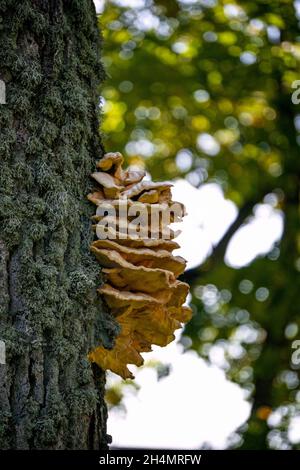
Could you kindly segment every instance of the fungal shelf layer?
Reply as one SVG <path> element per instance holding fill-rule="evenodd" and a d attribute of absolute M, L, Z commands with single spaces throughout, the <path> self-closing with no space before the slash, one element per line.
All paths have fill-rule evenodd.
<path fill-rule="evenodd" d="M 123 158 L 120 153 L 108 153 L 97 164 L 98 171 L 91 175 L 97 183 L 97 189 L 87 197 L 97 206 L 97 213 L 93 218 L 95 222 L 94 228 L 99 238 L 91 244 L 91 249 L 102 267 L 102 271 L 105 275 L 106 281 L 98 290 L 105 300 L 120 326 L 120 333 L 116 339 L 114 349 L 108 350 L 101 345 L 89 353 L 89 360 L 96 363 L 104 370 L 109 369 L 125 379 L 134 377 L 127 367 L 128 364 L 143 365 L 142 353 L 151 351 L 152 345 L 165 346 L 174 339 L 174 331 L 191 318 L 191 309 L 183 305 L 190 287 L 176 278 L 184 272 L 186 264 L 184 259 L 171 253 L 180 246 L 174 240 L 175 234 L 165 223 L 164 216 L 173 205 L 170 183 L 156 183 L 144 180 L 144 171 L 122 170 Z M 137 218 L 131 215 L 129 211 L 140 207 L 144 214 L 144 224 L 136 224 Z M 181 217 L 169 211 L 171 222 L 178 221 Z M 112 220 L 105 208 L 112 208 L 117 220 Z M 154 213 L 159 214 L 158 224 L 154 225 L 151 220 Z M 185 216 L 183 204 L 175 203 L 180 209 Z M 133 229 L 125 233 L 124 227 Z"/>

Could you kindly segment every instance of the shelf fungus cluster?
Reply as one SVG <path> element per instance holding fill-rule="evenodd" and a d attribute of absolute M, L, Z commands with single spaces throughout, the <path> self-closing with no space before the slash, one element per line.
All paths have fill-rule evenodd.
<path fill-rule="evenodd" d="M 176 233 L 169 228 L 171 223 L 180 221 L 185 214 L 183 205 L 172 201 L 171 183 L 156 183 L 144 179 L 145 175 L 144 171 L 122 170 L 123 158 L 120 153 L 108 153 L 97 164 L 98 171 L 91 175 L 97 183 L 97 189 L 87 197 L 97 206 L 93 227 L 97 235 L 97 240 L 92 243 L 91 249 L 102 267 L 102 271 L 105 275 L 105 282 L 98 290 L 104 299 L 120 325 L 120 333 L 115 342 L 114 349 L 108 350 L 101 345 L 90 352 L 89 359 L 98 364 L 103 370 L 109 369 L 124 378 L 134 378 L 127 367 L 128 363 L 138 366 L 144 364 L 141 353 L 151 351 L 152 345 L 165 346 L 174 339 L 174 331 L 191 318 L 191 309 L 184 305 L 190 286 L 177 279 L 184 271 L 186 263 L 184 259 L 171 253 L 180 246 L 174 240 Z"/>

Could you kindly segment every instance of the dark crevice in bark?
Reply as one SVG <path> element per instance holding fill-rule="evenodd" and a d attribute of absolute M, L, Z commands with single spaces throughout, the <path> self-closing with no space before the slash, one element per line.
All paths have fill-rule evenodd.
<path fill-rule="evenodd" d="M 95 427 L 95 413 L 92 413 L 92 415 L 90 419 L 89 429 L 88 438 L 88 448 L 92 450 L 94 449 L 94 445 Z"/>

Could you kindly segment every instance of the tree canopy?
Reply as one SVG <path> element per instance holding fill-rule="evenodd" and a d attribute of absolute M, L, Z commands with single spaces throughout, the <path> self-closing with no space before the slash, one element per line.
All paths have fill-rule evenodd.
<path fill-rule="evenodd" d="M 101 93 L 104 101 L 102 132 L 107 149 L 122 151 L 130 164 L 145 167 L 155 179 L 183 177 L 196 187 L 212 181 L 220 185 L 228 199 L 235 203 L 238 209 L 237 218 L 203 263 L 184 274 L 192 288 L 193 319 L 184 330 L 183 340 L 190 337 L 189 347 L 208 360 L 211 348 L 217 344 L 223 350 L 227 375 L 243 387 L 253 405 L 250 418 L 237 435 L 235 446 L 253 449 L 273 448 L 284 449 L 298 446 L 289 441 L 288 428 L 291 418 L 299 413 L 299 366 L 291 363 L 293 341 L 299 337 L 300 243 L 299 219 L 300 135 L 300 106 L 292 102 L 293 84 L 299 78 L 300 46 L 299 20 L 300 16 L 300 2 L 289 0 L 228 1 L 218 0 L 139 0 L 134 8 L 119 0 L 106 1 L 103 14 L 99 17 L 104 33 L 104 63 L 108 77 Z M 284 219 L 283 237 L 267 255 L 258 257 L 248 265 L 238 269 L 226 265 L 225 258 L 228 244 L 238 229 L 250 221 L 257 207 L 261 203 L 272 206 Z"/>

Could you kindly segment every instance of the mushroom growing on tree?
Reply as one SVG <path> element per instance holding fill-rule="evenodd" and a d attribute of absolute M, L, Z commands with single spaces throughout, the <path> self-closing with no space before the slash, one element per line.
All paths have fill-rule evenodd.
<path fill-rule="evenodd" d="M 157 183 L 143 180 L 145 173 L 141 171 L 122 170 L 123 158 L 120 153 L 108 153 L 96 166 L 101 170 L 91 175 L 99 186 L 94 192 L 88 195 L 88 199 L 97 206 L 97 213 L 92 219 L 101 225 L 101 231 L 95 227 L 99 239 L 92 243 L 91 250 L 102 267 L 102 271 L 106 277 L 106 282 L 97 290 L 103 297 L 120 326 L 120 332 L 112 349 L 107 349 L 101 344 L 90 352 L 89 359 L 103 369 L 109 369 L 125 379 L 134 377 L 126 365 L 130 364 L 143 365 L 142 353 L 151 351 L 153 345 L 165 346 L 174 339 L 174 331 L 191 318 L 191 309 L 183 305 L 190 287 L 176 278 L 184 272 L 186 262 L 182 257 L 173 255 L 172 251 L 180 246 L 172 240 L 176 235 L 168 226 L 168 222 L 180 221 L 185 214 L 184 205 L 172 201 L 171 189 L 172 183 Z M 135 226 L 134 211 L 130 214 L 130 210 L 135 208 L 146 214 L 140 227 Z M 156 227 L 151 218 L 155 209 L 158 215 Z M 175 203 L 179 209 L 175 215 L 171 210 Z M 170 218 L 165 218 L 166 213 Z"/>

